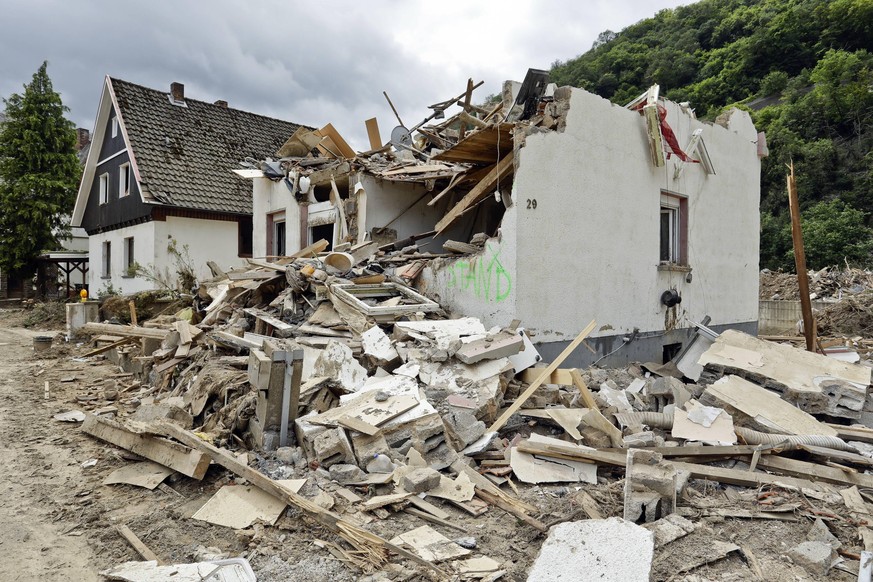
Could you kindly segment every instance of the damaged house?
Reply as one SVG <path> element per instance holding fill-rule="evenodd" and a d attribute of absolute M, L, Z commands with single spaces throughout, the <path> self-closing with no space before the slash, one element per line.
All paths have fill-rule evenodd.
<path fill-rule="evenodd" d="M 362 251 L 392 252 L 404 249 L 396 273 L 455 315 L 477 316 L 488 326 L 520 320 L 546 360 L 558 354 L 595 313 L 601 325 L 568 365 L 621 365 L 630 361 L 668 362 L 686 347 L 700 321 L 717 331 L 732 328 L 755 334 L 758 315 L 759 188 L 760 158 L 766 148 L 747 113 L 734 109 L 710 124 L 697 120 L 691 108 L 659 97 L 657 86 L 624 108 L 581 89 L 548 85 L 546 72 L 531 70 L 523 83 L 506 82 L 502 101 L 489 109 L 471 105 L 472 81 L 462 96 L 431 106 L 435 113 L 413 129 L 397 126 L 388 145 L 382 145 L 374 119 L 367 122 L 371 151 L 356 155 L 330 125 L 315 132 L 298 131 L 279 152 L 280 160 L 263 162 L 258 170 L 236 170 L 253 179 L 254 255 L 289 255 L 321 239 L 358 257 Z M 456 104 L 464 110 L 438 124 L 424 125 Z"/>
<path fill-rule="evenodd" d="M 250 183 L 229 172 L 240 160 L 249 157 L 259 159 L 278 148 L 298 125 L 231 108 L 223 101 L 208 103 L 185 97 L 183 84 L 173 82 L 168 93 L 105 77 L 94 132 L 72 218 L 72 227 L 83 227 L 89 236 L 90 286 L 95 295 L 102 287 L 128 293 L 164 286 L 175 287 L 178 279 L 209 277 L 208 260 L 227 267 L 244 263 L 244 258 L 252 255 L 252 233 Z"/>

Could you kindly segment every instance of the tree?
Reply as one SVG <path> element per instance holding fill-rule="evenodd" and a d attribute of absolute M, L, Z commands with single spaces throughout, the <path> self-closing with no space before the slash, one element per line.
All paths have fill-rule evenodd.
<path fill-rule="evenodd" d="M 6 121 L 0 130 L 0 270 L 13 272 L 33 268 L 35 260 L 42 251 L 57 247 L 59 237 L 67 233 L 65 218 L 72 210 L 80 176 L 80 167 L 74 149 L 76 138 L 74 126 L 64 115 L 69 110 L 63 105 L 60 95 L 53 90 L 51 81 L 47 73 L 47 63 L 43 62 L 22 94 L 14 94 L 4 100 Z"/>
<path fill-rule="evenodd" d="M 864 213 L 836 199 L 828 202 L 820 202 L 802 213 L 802 224 L 805 252 L 808 265 L 813 269 L 842 264 L 845 260 L 862 266 L 869 266 L 873 247 L 873 229 L 866 227 Z"/>

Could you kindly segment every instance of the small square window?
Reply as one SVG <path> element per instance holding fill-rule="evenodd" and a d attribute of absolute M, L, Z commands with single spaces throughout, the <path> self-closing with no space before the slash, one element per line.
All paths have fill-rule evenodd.
<path fill-rule="evenodd" d="M 108 201 L 108 194 L 109 174 L 102 174 L 99 179 L 99 204 L 106 204 Z"/>
<path fill-rule="evenodd" d="M 102 278 L 111 278 L 111 242 L 105 240 L 102 244 L 102 265 L 101 274 Z"/>
<path fill-rule="evenodd" d="M 112 138 L 116 138 L 118 134 L 118 121 L 117 117 L 113 117 L 111 121 L 111 136 Z"/>
<path fill-rule="evenodd" d="M 119 169 L 119 197 L 123 197 L 129 195 L 130 191 L 130 163 L 123 163 Z"/>

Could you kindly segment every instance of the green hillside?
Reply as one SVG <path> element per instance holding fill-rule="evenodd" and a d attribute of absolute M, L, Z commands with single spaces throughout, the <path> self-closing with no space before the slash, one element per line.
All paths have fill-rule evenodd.
<path fill-rule="evenodd" d="M 701 118 L 713 119 L 728 105 L 751 109 L 758 129 L 766 132 L 771 156 L 764 160 L 762 171 L 762 267 L 793 267 L 785 186 L 786 162 L 794 161 L 804 221 L 808 263 L 812 269 L 847 261 L 857 265 L 873 265 L 873 131 L 873 46 L 873 0 L 703 0 L 697 4 L 665 10 L 618 33 L 603 31 L 591 50 L 569 61 L 553 63 L 552 79 L 560 85 L 577 85 L 623 105 L 656 82 L 671 101 L 689 101 Z"/>

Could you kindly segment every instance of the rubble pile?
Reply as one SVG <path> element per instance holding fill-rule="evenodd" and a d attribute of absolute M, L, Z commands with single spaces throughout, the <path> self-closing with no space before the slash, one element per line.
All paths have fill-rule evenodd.
<path fill-rule="evenodd" d="M 810 299 L 840 300 L 846 297 L 856 296 L 873 291 L 873 272 L 855 268 L 828 267 L 818 271 L 808 270 L 810 294 Z M 767 300 L 800 300 L 796 274 L 764 269 L 760 273 L 759 298 Z"/>
<path fill-rule="evenodd" d="M 608 567 L 655 573 L 670 569 L 670 549 L 700 528 L 702 516 L 750 519 L 815 519 L 822 512 L 795 499 L 814 499 L 829 506 L 845 500 L 849 513 L 873 514 L 864 493 L 873 483 L 873 398 L 870 394 L 870 369 L 735 332 L 700 334 L 672 366 L 633 366 L 625 370 L 573 370 L 559 366 L 595 327 L 594 321 L 547 367 L 518 325 L 488 329 L 476 318 L 447 319 L 439 306 L 407 284 L 403 250 L 380 249 L 372 243 L 347 249 L 350 264 L 340 270 L 318 242 L 295 256 L 268 263 L 252 260 L 251 268 L 219 273 L 201 285 L 192 308 L 130 326 L 91 323 L 83 328 L 101 345 L 87 357 L 106 355 L 129 371 L 92 386 L 79 400 L 87 433 L 149 459 L 157 483 L 173 471 L 202 480 L 212 461 L 252 484 L 217 495 L 194 518 L 241 529 L 256 518 L 226 522 L 220 507 L 257 506 L 259 518 L 271 524 L 290 505 L 334 533 L 337 539 L 318 543 L 353 569 L 370 572 L 384 568 L 393 553 L 440 578 L 498 580 L 510 566 L 487 555 L 487 548 L 443 535 L 453 511 L 476 517 L 493 507 L 548 537 L 531 572 L 531 580 L 548 579 L 579 540 L 598 540 L 585 551 L 616 558 L 605 532 L 626 530 L 654 545 L 653 551 Z M 821 577 L 833 568 L 854 569 L 824 540 L 829 528 L 818 525 L 788 554 L 794 563 Z M 550 527 L 526 488 L 541 490 L 575 483 L 580 514 L 575 521 Z M 389 520 L 400 510 L 427 522 L 388 538 L 372 534 L 366 526 L 376 520 Z M 721 541 L 693 569 L 744 551 L 735 544 Z M 862 540 L 873 542 L 865 518 L 845 518 L 840 527 L 854 527 Z M 705 492 L 714 487 L 738 503 L 712 506 Z M 297 493 L 308 479 L 318 483 L 319 494 L 311 499 Z M 623 475 L 619 489 L 605 493 L 598 488 Z M 578 532 L 571 541 L 561 537 L 563 530 Z M 703 353 L 690 362 L 687 353 Z"/>

